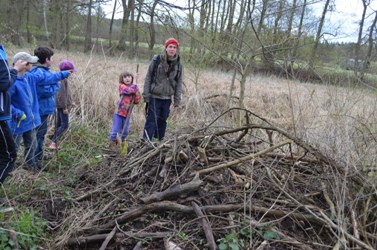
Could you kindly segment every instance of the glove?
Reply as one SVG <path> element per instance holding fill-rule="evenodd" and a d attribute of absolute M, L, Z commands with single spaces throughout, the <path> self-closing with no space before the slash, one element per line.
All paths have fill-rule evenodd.
<path fill-rule="evenodd" d="M 20 126 L 22 121 L 26 119 L 26 117 L 27 117 L 25 113 L 21 116 L 21 117 L 17 125 L 18 128 Z"/>

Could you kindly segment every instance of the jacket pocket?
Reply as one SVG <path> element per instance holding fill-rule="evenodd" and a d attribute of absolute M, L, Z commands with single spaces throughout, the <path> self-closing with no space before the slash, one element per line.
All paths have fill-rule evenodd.
<path fill-rule="evenodd" d="M 164 81 L 163 83 L 159 83 L 159 84 L 154 83 L 152 84 L 151 93 L 156 95 L 165 96 L 169 96 L 174 94 L 174 88 L 170 82 Z"/>

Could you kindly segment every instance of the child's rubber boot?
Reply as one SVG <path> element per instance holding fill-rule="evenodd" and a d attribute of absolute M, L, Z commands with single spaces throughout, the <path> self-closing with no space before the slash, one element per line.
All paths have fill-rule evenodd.
<path fill-rule="evenodd" d="M 128 151 L 128 145 L 127 141 L 123 141 L 121 144 L 121 148 L 120 153 L 121 156 L 126 156 L 126 155 Z"/>

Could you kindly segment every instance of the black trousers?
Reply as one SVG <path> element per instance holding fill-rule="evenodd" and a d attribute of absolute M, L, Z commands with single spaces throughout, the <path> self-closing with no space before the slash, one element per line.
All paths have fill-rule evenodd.
<path fill-rule="evenodd" d="M 4 183 L 3 182 L 8 175 L 13 169 L 15 161 L 17 156 L 15 143 L 13 139 L 12 135 L 8 126 L 7 121 L 0 121 L 0 183 Z"/>

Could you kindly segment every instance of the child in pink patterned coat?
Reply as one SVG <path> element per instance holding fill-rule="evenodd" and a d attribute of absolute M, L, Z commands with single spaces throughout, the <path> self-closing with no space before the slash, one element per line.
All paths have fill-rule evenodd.
<path fill-rule="evenodd" d="M 138 87 L 134 82 L 134 76 L 130 73 L 126 71 L 119 75 L 119 90 L 120 100 L 113 116 L 113 126 L 110 135 L 111 146 L 117 145 L 117 134 L 120 134 L 122 143 L 122 149 L 124 144 L 126 144 L 125 140 L 129 132 L 130 119 L 127 120 L 132 103 L 134 104 L 138 104 L 141 98 L 141 96 Z"/>

